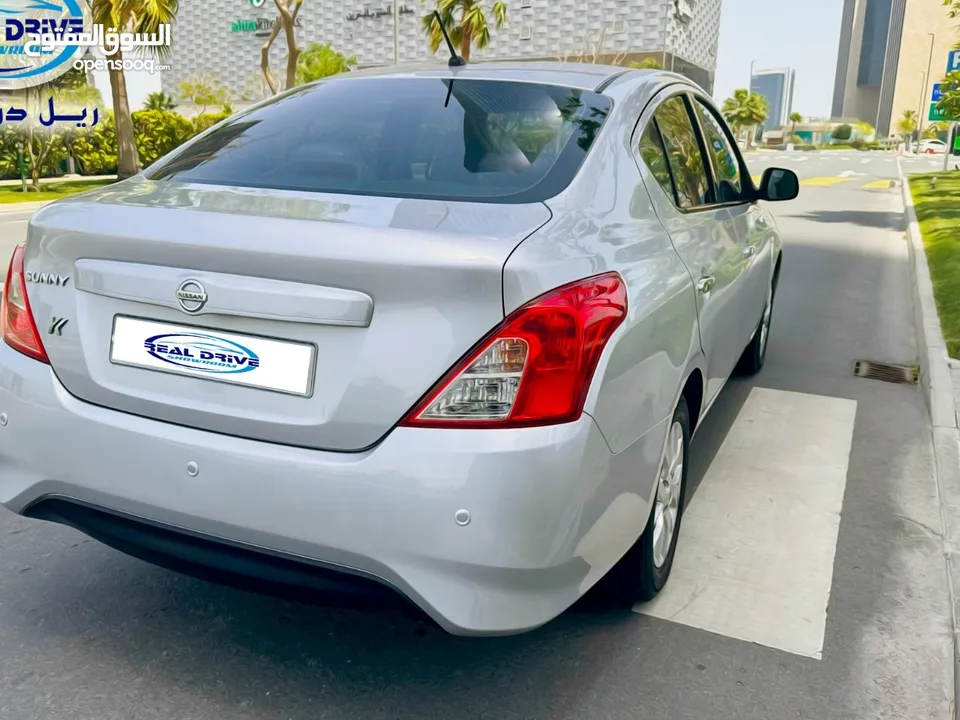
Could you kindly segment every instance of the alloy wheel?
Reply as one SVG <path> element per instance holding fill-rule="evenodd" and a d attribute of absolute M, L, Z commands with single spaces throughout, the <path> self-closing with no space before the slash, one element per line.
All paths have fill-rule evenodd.
<path fill-rule="evenodd" d="M 663 567 L 669 555 L 673 542 L 680 510 L 684 465 L 684 437 L 683 426 L 678 422 L 674 422 L 670 429 L 658 477 L 658 485 L 654 511 L 653 540 L 653 561 L 657 568 Z"/>

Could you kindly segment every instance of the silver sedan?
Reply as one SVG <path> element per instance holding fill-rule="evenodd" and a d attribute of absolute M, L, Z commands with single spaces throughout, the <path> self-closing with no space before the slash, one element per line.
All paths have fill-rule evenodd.
<path fill-rule="evenodd" d="M 677 74 L 581 64 L 527 63 L 418 68 L 340 76 L 276 96 L 215 126 L 132 179 L 49 205 L 35 215 L 11 262 L 3 295 L 0 365 L 0 503 L 23 515 L 68 524 L 116 548 L 154 563 L 231 582 L 393 594 L 404 597 L 453 634 L 502 634 L 526 631 L 548 622 L 593 588 L 619 602 L 651 599 L 668 580 L 683 512 L 690 438 L 733 372 L 756 373 L 763 366 L 782 256 L 776 225 L 761 201 L 790 200 L 799 192 L 793 172 L 770 168 L 756 187 L 726 124 L 705 92 Z"/>

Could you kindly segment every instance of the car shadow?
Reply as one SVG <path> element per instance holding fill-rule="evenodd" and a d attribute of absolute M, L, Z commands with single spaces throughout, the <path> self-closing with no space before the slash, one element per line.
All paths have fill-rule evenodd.
<path fill-rule="evenodd" d="M 881 210 L 817 210 L 796 215 L 796 217 L 818 223 L 842 223 L 877 229 L 900 231 L 905 229 L 904 213 Z"/>

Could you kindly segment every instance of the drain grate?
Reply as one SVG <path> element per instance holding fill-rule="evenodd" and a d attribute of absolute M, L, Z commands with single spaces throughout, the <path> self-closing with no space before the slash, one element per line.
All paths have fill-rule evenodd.
<path fill-rule="evenodd" d="M 887 382 L 902 384 L 917 384 L 919 380 L 919 368 L 915 366 L 909 366 L 881 363 L 865 360 L 859 360 L 855 362 L 854 372 L 855 376 Z"/>

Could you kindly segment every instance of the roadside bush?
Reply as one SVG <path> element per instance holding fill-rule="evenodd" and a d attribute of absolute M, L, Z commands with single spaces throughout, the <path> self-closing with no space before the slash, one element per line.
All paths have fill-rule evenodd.
<path fill-rule="evenodd" d="M 24 133 L 15 131 L 12 127 L 0 129 L 0 179 L 16 179 L 20 177 L 18 166 L 18 146 L 24 139 Z M 66 150 L 61 139 L 57 138 L 47 154 L 41 170 L 41 177 L 56 176 L 62 174 L 62 164 L 66 157 Z M 24 150 L 24 162 L 26 173 L 30 175 L 29 156 Z"/>
<path fill-rule="evenodd" d="M 83 134 L 72 141 L 71 145 L 78 173 L 82 175 L 108 175 L 116 173 L 118 163 L 117 144 L 114 120 L 112 112 L 107 112 L 104 117 L 92 131 Z"/>
<path fill-rule="evenodd" d="M 856 150 L 861 151 L 866 150 L 867 143 L 863 140 L 858 138 L 850 141 L 850 147 Z"/>
<path fill-rule="evenodd" d="M 795 146 L 794 150 L 805 151 L 813 151 L 817 149 L 817 146 L 810 144 L 805 144 L 801 145 Z"/>
<path fill-rule="evenodd" d="M 847 124 L 842 124 L 834 129 L 832 133 L 833 140 L 838 140 L 845 141 L 850 139 L 853 133 L 853 129 L 851 125 Z"/>
<path fill-rule="evenodd" d="M 175 112 L 163 110 L 142 110 L 132 114 L 138 153 L 142 166 L 147 167 L 195 135 L 194 125 L 191 121 Z"/>
<path fill-rule="evenodd" d="M 218 113 L 203 113 L 194 118 L 193 123 L 194 125 L 195 135 L 205 131 L 214 125 L 229 117 L 233 113 L 227 112 L 222 112 Z"/>

